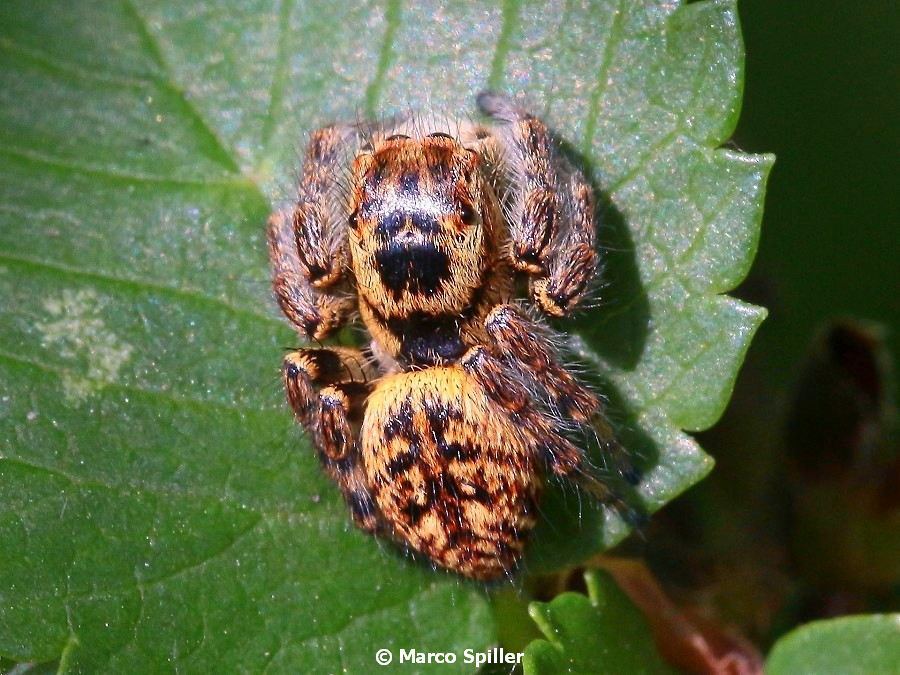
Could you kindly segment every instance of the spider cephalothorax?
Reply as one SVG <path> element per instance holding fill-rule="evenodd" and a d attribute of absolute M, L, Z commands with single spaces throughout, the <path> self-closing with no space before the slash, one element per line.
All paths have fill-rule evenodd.
<path fill-rule="evenodd" d="M 500 263 L 496 235 L 501 229 L 501 215 L 496 196 L 484 177 L 481 157 L 444 133 L 432 133 L 420 139 L 395 134 L 383 141 L 376 141 L 374 151 L 361 154 L 352 162 L 349 242 L 359 299 L 359 311 L 371 333 L 391 355 L 406 364 L 431 365 L 450 362 L 462 356 L 468 345 L 462 334 L 478 329 L 491 305 L 510 293 L 512 277 Z"/>
<path fill-rule="evenodd" d="M 598 495 L 606 492 L 590 473 L 584 453 L 566 435 L 581 424 L 599 429 L 599 399 L 560 364 L 545 331 L 512 302 L 522 279 L 537 309 L 551 316 L 564 316 L 576 306 L 594 275 L 596 264 L 592 191 L 580 172 L 559 154 L 544 124 L 501 97 L 483 93 L 478 104 L 496 123 L 490 126 L 412 115 L 380 124 L 334 125 L 313 133 L 294 208 L 271 216 L 268 233 L 275 295 L 286 316 L 303 336 L 320 341 L 350 319 L 356 309 L 372 339 L 367 348 L 330 347 L 297 350 L 286 357 L 283 370 L 289 403 L 312 437 L 324 466 L 343 491 L 356 523 L 363 529 L 384 534 L 460 574 L 491 580 L 514 569 L 535 521 L 536 505 L 546 474 L 580 478 Z"/>

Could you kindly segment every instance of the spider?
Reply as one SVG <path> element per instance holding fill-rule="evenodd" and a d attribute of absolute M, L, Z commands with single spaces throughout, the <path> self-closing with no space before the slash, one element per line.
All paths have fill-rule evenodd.
<path fill-rule="evenodd" d="M 513 300 L 524 284 L 537 313 L 559 318 L 570 314 L 585 294 L 597 268 L 593 191 L 584 176 L 560 153 L 545 123 L 500 95 L 483 92 L 476 101 L 491 125 L 409 114 L 381 123 L 334 124 L 315 131 L 309 141 L 294 208 L 271 215 L 267 231 L 275 297 L 285 316 L 302 336 L 318 343 L 352 320 L 360 319 L 372 340 L 364 350 L 340 346 L 297 349 L 284 358 L 282 373 L 290 406 L 313 440 L 323 467 L 340 488 L 356 525 L 366 532 L 381 534 L 455 572 L 480 580 L 493 580 L 515 569 L 536 519 L 537 501 L 548 475 L 577 480 L 602 499 L 610 492 L 592 475 L 584 451 L 570 441 L 572 429 L 593 427 L 608 437 L 598 398 L 561 364 L 546 328 Z"/>

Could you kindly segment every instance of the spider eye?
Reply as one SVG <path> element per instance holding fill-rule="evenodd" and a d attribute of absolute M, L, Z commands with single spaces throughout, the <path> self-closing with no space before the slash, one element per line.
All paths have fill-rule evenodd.
<path fill-rule="evenodd" d="M 459 212 L 462 223 L 467 226 L 473 225 L 477 220 L 477 214 L 470 204 L 464 202 L 460 207 Z"/>
<path fill-rule="evenodd" d="M 349 226 L 355 231 L 358 231 L 359 226 L 358 221 L 357 212 L 355 211 L 349 215 L 348 222 Z"/>

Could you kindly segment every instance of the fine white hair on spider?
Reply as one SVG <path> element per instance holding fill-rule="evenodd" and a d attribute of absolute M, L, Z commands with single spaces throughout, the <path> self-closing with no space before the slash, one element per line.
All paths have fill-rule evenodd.
<path fill-rule="evenodd" d="M 567 156 L 543 121 L 503 96 L 485 92 L 476 99 L 485 120 L 428 109 L 328 125 L 310 133 L 293 205 L 269 217 L 268 240 L 276 301 L 298 334 L 318 345 L 289 352 L 282 365 L 283 382 L 294 414 L 310 435 L 325 472 L 338 484 L 357 527 L 392 540 L 437 566 L 480 580 L 512 579 L 540 510 L 540 495 L 547 482 L 557 480 L 625 513 L 625 502 L 603 475 L 623 456 L 604 415 L 604 399 L 580 381 L 584 364 L 574 360 L 565 332 L 549 321 L 570 317 L 595 294 L 599 257 L 596 241 L 596 201 L 591 183 Z M 357 346 L 325 345 L 345 325 L 356 330 Z M 599 464 L 587 455 L 591 443 L 600 448 Z"/>

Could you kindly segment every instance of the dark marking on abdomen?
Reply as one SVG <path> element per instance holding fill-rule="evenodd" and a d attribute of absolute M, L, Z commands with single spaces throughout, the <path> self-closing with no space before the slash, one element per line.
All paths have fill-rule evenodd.
<path fill-rule="evenodd" d="M 386 472 L 392 479 L 403 473 L 405 473 L 415 464 L 419 457 L 420 447 L 418 442 L 412 442 L 408 449 L 399 453 L 388 462 L 386 466 Z"/>

